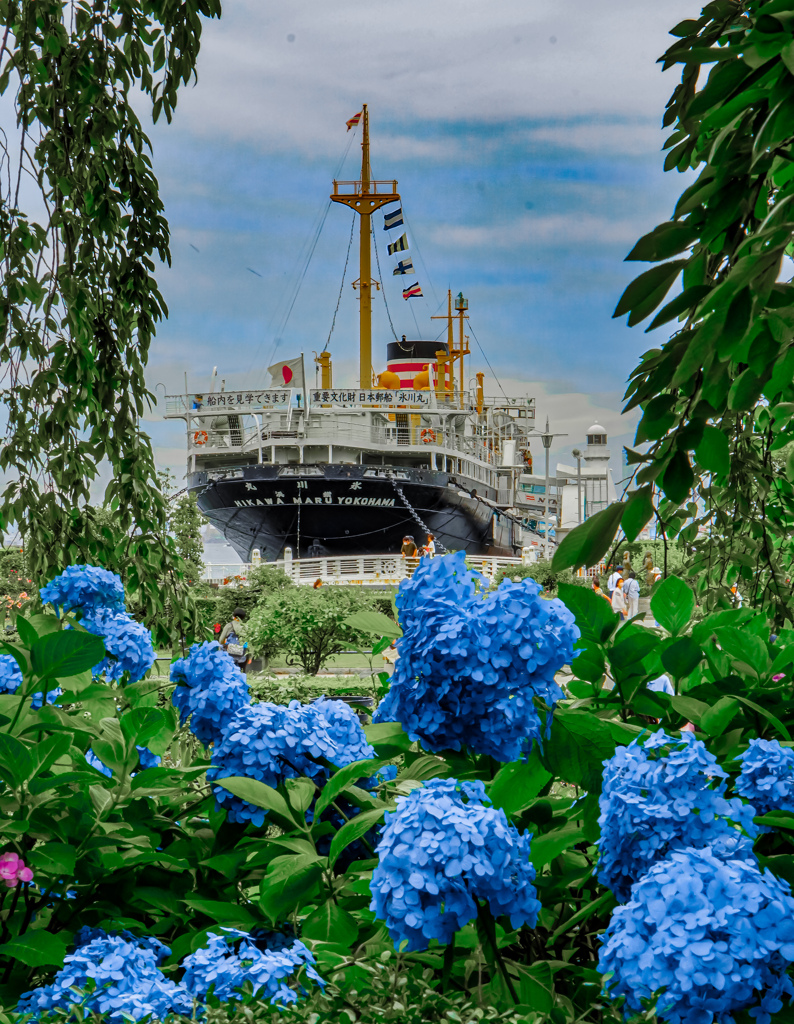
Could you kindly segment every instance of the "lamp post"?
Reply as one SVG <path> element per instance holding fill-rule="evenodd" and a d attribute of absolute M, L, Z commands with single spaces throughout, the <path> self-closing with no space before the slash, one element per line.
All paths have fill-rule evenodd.
<path fill-rule="evenodd" d="M 580 526 L 583 522 L 582 507 L 581 476 L 581 464 L 582 452 L 576 448 L 571 451 L 573 456 L 577 461 L 577 496 L 578 516 L 577 521 Z"/>
<path fill-rule="evenodd" d="M 549 460 L 550 448 L 554 438 L 559 437 L 567 436 L 567 434 L 554 434 L 550 432 L 548 416 L 546 422 L 545 431 L 541 434 L 541 438 L 545 451 L 545 495 L 544 522 L 545 526 L 544 533 L 544 558 L 549 561 L 550 553 L 549 535 L 550 517 L 549 511 L 550 501 L 550 483 Z"/>

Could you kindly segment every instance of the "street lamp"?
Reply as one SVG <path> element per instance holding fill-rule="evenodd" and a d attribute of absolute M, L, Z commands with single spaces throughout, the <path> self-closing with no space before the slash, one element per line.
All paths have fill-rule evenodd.
<path fill-rule="evenodd" d="M 544 514 L 544 552 L 545 560 L 549 561 L 549 532 L 550 520 L 549 516 L 550 496 L 550 478 L 549 467 L 550 447 L 552 443 L 554 435 L 549 432 L 549 420 L 547 416 L 546 421 L 545 432 L 540 436 L 545 450 L 545 491 Z"/>
<path fill-rule="evenodd" d="M 581 525 L 583 521 L 582 508 L 581 475 L 581 464 L 582 452 L 576 448 L 571 451 L 573 456 L 577 461 L 577 494 L 578 516 L 578 524 Z"/>

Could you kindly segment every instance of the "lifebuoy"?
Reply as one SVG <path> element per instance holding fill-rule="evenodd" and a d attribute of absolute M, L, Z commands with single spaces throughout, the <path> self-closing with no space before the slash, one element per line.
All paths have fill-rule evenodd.
<path fill-rule="evenodd" d="M 435 442 L 436 438 L 435 431 L 431 428 L 422 428 L 420 435 L 422 442 L 426 444 Z"/>
<path fill-rule="evenodd" d="M 208 440 L 208 433 L 203 430 L 198 430 L 194 432 L 193 441 L 194 445 L 198 446 L 206 444 Z"/>

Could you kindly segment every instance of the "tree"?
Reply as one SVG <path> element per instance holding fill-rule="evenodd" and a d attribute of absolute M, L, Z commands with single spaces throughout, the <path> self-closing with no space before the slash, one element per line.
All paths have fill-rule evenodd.
<path fill-rule="evenodd" d="M 153 4 L 140 0 L 55 3 L 50 0 L 0 0 L 0 92 L 14 96 L 17 130 L 0 144 L 5 165 L 0 188 L 1 271 L 0 340 L 6 427 L 0 454 L 0 468 L 9 479 L 0 499 L 0 526 L 17 525 L 24 539 L 32 577 L 39 584 L 70 562 L 124 563 L 125 582 L 146 607 L 146 619 L 162 640 L 170 631 L 183 636 L 195 629 L 195 615 L 182 582 L 186 570 L 167 534 L 166 505 L 158 487 L 150 442 L 139 423 L 151 397 L 143 376 L 156 323 L 167 311 L 153 275 L 155 258 L 169 262 L 169 234 L 149 155 L 151 147 L 129 97 L 139 89 L 151 99 L 153 118 L 173 116 L 179 85 L 194 76 L 204 17 L 220 16 L 220 0 L 186 0 L 178 4 Z M 116 515 L 112 540 L 95 527 L 89 492 L 104 459 L 113 473 L 104 499 Z M 23 178 L 31 176 L 39 191 L 32 208 L 45 211 L 37 221 L 21 208 Z M 163 617 L 167 591 L 178 618 L 170 627 Z"/>
<path fill-rule="evenodd" d="M 287 664 L 299 663 L 308 674 L 316 675 L 332 656 L 354 646 L 363 646 L 372 640 L 371 636 L 353 629 L 345 623 L 345 619 L 357 612 L 376 606 L 369 594 L 352 587 L 324 587 L 317 589 L 293 586 L 275 592 L 254 610 L 245 626 L 245 639 L 249 641 L 253 651 L 271 657 L 280 652 L 285 653 Z"/>
<path fill-rule="evenodd" d="M 195 495 L 183 494 L 170 501 L 168 512 L 168 531 L 173 535 L 177 552 L 186 566 L 186 579 L 189 584 L 194 585 L 200 582 L 204 571 L 204 549 L 200 531 L 206 522 L 198 507 Z"/>
<path fill-rule="evenodd" d="M 635 449 L 628 452 L 638 488 L 623 502 L 573 531 L 561 546 L 556 565 L 591 564 L 606 551 L 620 524 L 630 541 L 653 516 L 665 541 L 678 538 L 690 552 L 686 571 L 696 577 L 701 603 L 710 608 L 728 603 L 730 586 L 737 581 L 755 604 L 769 607 L 778 621 L 794 617 L 790 583 L 794 513 L 794 459 L 789 458 L 782 473 L 773 456 L 794 438 L 794 286 L 786 276 L 783 256 L 794 253 L 794 6 L 787 0 L 758 0 L 742 4 L 719 1 L 707 4 L 699 19 L 685 20 L 671 31 L 676 40 L 661 60 L 665 69 L 682 64 L 682 77 L 668 104 L 663 124 L 672 127 L 664 169 L 699 170 L 698 178 L 682 193 L 671 218 L 640 239 L 626 259 L 657 264 L 628 285 L 614 313 L 635 326 L 656 311 L 679 278 L 683 289 L 654 316 L 648 331 L 676 323 L 672 338 L 646 353 L 631 376 L 626 409 L 642 409 Z"/>

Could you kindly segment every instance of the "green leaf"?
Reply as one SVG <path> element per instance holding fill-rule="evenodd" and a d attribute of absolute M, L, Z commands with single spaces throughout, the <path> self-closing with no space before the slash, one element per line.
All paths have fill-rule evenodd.
<path fill-rule="evenodd" d="M 105 647 L 101 638 L 92 634 L 69 630 L 54 632 L 39 638 L 31 647 L 31 662 L 33 670 L 39 677 L 58 679 L 77 675 L 101 662 L 105 655 Z"/>
<path fill-rule="evenodd" d="M 660 658 L 664 669 L 677 679 L 683 678 L 691 674 L 697 667 L 705 656 L 701 647 L 688 636 L 683 636 L 673 641 L 662 649 Z"/>
<path fill-rule="evenodd" d="M 16 625 L 19 636 L 23 644 L 30 647 L 35 643 L 39 636 L 34 626 L 22 614 L 16 615 Z"/>
<path fill-rule="evenodd" d="M 721 649 L 733 662 L 733 667 L 741 673 L 753 676 L 757 679 L 761 679 L 771 669 L 771 661 L 765 641 L 748 631 L 732 626 L 722 626 L 715 628 L 714 633 Z"/>
<path fill-rule="evenodd" d="M 677 576 L 667 576 L 655 589 L 650 601 L 651 609 L 657 622 L 673 636 L 679 635 L 686 627 L 690 621 L 695 609 L 695 597 L 690 587 Z"/>
<path fill-rule="evenodd" d="M 625 504 L 618 501 L 587 519 L 584 523 L 574 528 L 562 541 L 554 554 L 552 561 L 552 571 L 557 572 L 570 568 L 595 565 L 601 560 L 612 542 L 619 527 Z"/>
<path fill-rule="evenodd" d="M 382 637 L 398 638 L 403 635 L 402 630 L 390 617 L 380 612 L 369 610 L 355 613 L 344 620 L 345 624 L 358 631 L 372 633 Z"/>
<path fill-rule="evenodd" d="M 400 776 L 401 779 L 414 779 L 423 781 L 428 779 L 448 776 L 451 770 L 449 765 L 443 758 L 433 755 L 422 755 L 410 763 Z"/>
<path fill-rule="evenodd" d="M 305 828 L 305 821 L 296 821 L 285 799 L 276 790 L 257 780 L 245 777 L 228 777 L 214 781 L 213 785 L 227 790 L 241 799 L 253 805 L 267 810 L 276 824 L 290 831 L 295 828 Z"/>
<path fill-rule="evenodd" d="M 284 784 L 287 799 L 296 819 L 305 814 L 316 794 L 317 788 L 312 780 L 307 778 L 287 779 Z"/>
<path fill-rule="evenodd" d="M 646 333 L 678 317 L 689 310 L 695 308 L 711 291 L 711 285 L 694 285 L 686 289 L 663 307 L 646 330 Z"/>
<path fill-rule="evenodd" d="M 672 706 L 676 712 L 695 724 L 698 725 L 704 713 L 709 710 L 709 705 L 690 697 L 684 696 L 671 696 L 670 701 Z"/>
<path fill-rule="evenodd" d="M 703 469 L 709 472 L 725 476 L 730 470 L 730 446 L 728 436 L 715 426 L 706 426 L 701 441 L 695 451 L 697 460 Z"/>
<path fill-rule="evenodd" d="M 188 897 L 182 901 L 192 909 L 200 912 L 220 924 L 226 926 L 237 927 L 249 930 L 262 921 L 246 907 L 232 902 L 206 899 L 197 897 Z"/>
<path fill-rule="evenodd" d="M 50 876 L 64 876 L 70 878 L 74 877 L 77 851 L 75 847 L 63 843 L 49 842 L 37 847 L 26 856 L 30 866 L 35 869 L 34 873 L 41 871 Z"/>
<path fill-rule="evenodd" d="M 639 625 L 627 625 L 619 632 L 617 641 L 608 652 L 609 661 L 616 681 L 623 683 L 635 677 L 645 675 L 643 664 L 644 659 L 659 647 L 659 637 Z"/>
<path fill-rule="evenodd" d="M 621 526 L 628 542 L 633 542 L 645 526 L 654 517 L 653 492 L 653 485 L 646 485 L 631 493 L 621 519 Z"/>
<path fill-rule="evenodd" d="M 763 388 L 764 381 L 755 374 L 752 369 L 748 368 L 740 374 L 738 378 L 734 381 L 729 390 L 727 404 L 729 409 L 733 411 L 744 411 L 753 407 L 760 396 Z"/>
<path fill-rule="evenodd" d="M 619 617 L 612 611 L 610 603 L 589 588 L 564 583 L 558 586 L 558 596 L 573 614 L 583 638 L 598 643 L 605 643 L 614 632 L 619 623 Z"/>
<path fill-rule="evenodd" d="M 723 696 L 701 716 L 700 728 L 709 735 L 716 738 L 722 735 L 740 708 L 740 703 L 734 698 L 727 696 Z"/>
<path fill-rule="evenodd" d="M 787 728 L 779 719 L 770 712 L 747 698 L 736 695 L 736 699 L 748 707 L 749 707 L 768 720 L 786 740 L 790 741 L 791 737 Z"/>
<path fill-rule="evenodd" d="M 269 864 L 267 872 L 260 885 L 260 906 L 274 925 L 290 913 L 304 905 L 310 900 L 321 880 L 324 861 L 316 855 L 290 854 L 275 859 Z"/>
<path fill-rule="evenodd" d="M 677 504 L 684 502 L 692 489 L 694 482 L 694 475 L 687 452 L 676 448 L 661 477 L 660 485 L 666 497 L 671 501 Z"/>
<path fill-rule="evenodd" d="M 548 961 L 540 961 L 530 965 L 514 963 L 518 978 L 518 994 L 520 1007 L 528 1007 L 533 1019 L 554 1019 L 550 1016 L 554 1006 L 554 994 L 553 989 L 551 967 Z M 543 1018 L 537 1018 L 536 1014 L 542 1014 Z M 505 994 L 510 998 L 509 992 Z M 522 1015 L 522 1019 L 528 1019 Z"/>
<path fill-rule="evenodd" d="M 62 967 L 67 949 L 67 941 L 59 935 L 54 935 L 40 929 L 33 931 L 28 931 L 23 935 L 0 945 L 0 954 L 33 968 L 48 966 Z"/>
<path fill-rule="evenodd" d="M 589 684 L 595 684 L 602 678 L 606 670 L 605 652 L 595 645 L 586 646 L 576 646 L 574 653 L 574 659 L 571 665 L 571 670 L 576 679 L 585 681 Z M 569 689 L 574 692 L 571 682 Z"/>
<path fill-rule="evenodd" d="M 32 777 L 36 770 L 36 763 L 30 750 L 16 738 L 6 733 L 0 733 L 0 772 L 12 787 L 18 788 Z"/>
<path fill-rule="evenodd" d="M 525 809 L 536 797 L 553 776 L 542 765 L 537 751 L 534 747 L 526 762 L 515 762 L 504 765 L 498 772 L 489 787 L 489 796 L 494 805 L 503 809 L 507 815 L 511 815 Z"/>
<path fill-rule="evenodd" d="M 664 260 L 689 248 L 698 236 L 698 230 L 687 222 L 679 221 L 668 221 L 659 225 L 651 232 L 642 237 L 626 257 L 626 261 L 639 261 L 656 262 Z"/>
<path fill-rule="evenodd" d="M 328 900 L 320 906 L 303 921 L 301 928 L 301 937 L 314 940 L 339 944 L 348 949 L 354 944 L 358 936 L 358 927 L 353 916 L 332 900 Z"/>
<path fill-rule="evenodd" d="M 628 325 L 632 326 L 639 322 L 652 312 L 663 300 L 675 280 L 688 261 L 680 259 L 654 267 L 640 275 L 626 287 L 613 314 L 613 319 L 629 313 Z"/>
<path fill-rule="evenodd" d="M 324 785 L 317 799 L 314 812 L 315 819 L 319 819 L 323 812 L 329 807 L 336 797 L 350 785 L 361 779 L 368 778 L 376 774 L 378 770 L 389 762 L 381 759 L 373 759 L 354 762 L 336 771 Z"/>
<path fill-rule="evenodd" d="M 531 842 L 530 860 L 536 869 L 548 864 L 563 852 L 571 848 L 584 839 L 582 827 L 576 823 L 569 823 L 561 828 L 533 838 Z"/>
<path fill-rule="evenodd" d="M 345 823 L 333 838 L 329 853 L 329 865 L 332 867 L 344 849 L 356 840 L 361 838 L 372 828 L 383 821 L 385 809 L 379 808 L 368 811 L 363 811 Z"/>
<path fill-rule="evenodd" d="M 373 747 L 378 754 L 388 759 L 392 758 L 409 749 L 412 742 L 399 723 L 384 722 L 363 726 L 367 740 Z"/>
<path fill-rule="evenodd" d="M 601 789 L 603 768 L 602 762 L 614 754 L 616 743 L 607 724 L 589 713 L 576 711 L 560 710 L 554 713 L 550 737 L 542 746 L 541 757 L 543 764 L 551 774 L 586 790 L 590 793 L 599 793 Z"/>

